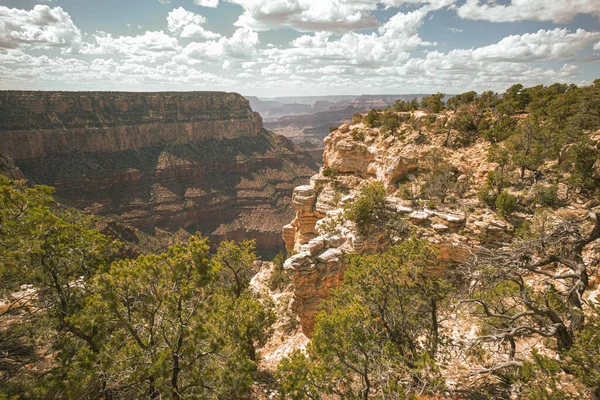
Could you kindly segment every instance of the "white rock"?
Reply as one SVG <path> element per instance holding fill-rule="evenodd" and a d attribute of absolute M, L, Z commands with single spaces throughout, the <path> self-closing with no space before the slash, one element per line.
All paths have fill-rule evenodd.
<path fill-rule="evenodd" d="M 343 256 L 343 252 L 340 250 L 336 248 L 330 248 L 318 256 L 317 257 L 318 260 L 324 263 L 335 262 L 341 257 Z"/>
<path fill-rule="evenodd" d="M 448 230 L 449 229 L 446 225 L 438 223 L 439 224 L 433 224 L 432 227 L 435 231 L 439 232 L 443 232 Z"/>
<path fill-rule="evenodd" d="M 409 216 L 410 219 L 416 222 L 421 222 L 426 221 L 429 217 L 429 215 L 427 213 L 423 212 L 413 211 Z"/>

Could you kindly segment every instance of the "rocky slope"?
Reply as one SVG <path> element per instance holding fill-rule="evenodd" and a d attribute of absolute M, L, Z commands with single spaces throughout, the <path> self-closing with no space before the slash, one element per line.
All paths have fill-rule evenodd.
<path fill-rule="evenodd" d="M 310 184 L 297 187 L 292 195 L 297 217 L 282 229 L 288 253 L 293 255 L 284 262 L 292 277 L 294 290 L 293 310 L 298 315 L 304 334 L 311 335 L 319 305 L 342 280 L 345 267 L 345 254 L 378 252 L 413 235 L 429 240 L 439 248 L 438 265 L 432 267 L 429 274 L 442 274 L 450 267 L 471 258 L 470 247 L 482 244 L 500 244 L 510 242 L 515 234 L 515 226 L 507 219 L 481 204 L 476 195 L 485 183 L 488 172 L 496 170 L 497 164 L 486 161 L 490 142 L 479 140 L 472 145 L 452 149 L 444 146 L 447 130 L 438 130 L 448 121 L 448 115 L 438 115 L 430 130 L 413 129 L 405 122 L 395 135 L 385 134 L 378 128 L 370 128 L 362 124 L 341 126 L 325 138 L 324 167 L 310 179 Z M 355 224 L 346 218 L 344 207 L 357 199 L 361 188 L 373 181 L 381 181 L 386 187 L 385 204 L 378 209 L 374 231 L 366 236 L 361 235 Z M 420 184 L 439 163 L 449 164 L 456 181 L 455 188 L 462 193 L 451 195 L 444 203 L 423 200 L 407 199 L 406 191 L 417 191 Z M 584 199 L 570 200 L 557 214 L 583 212 L 592 205 Z M 532 215 L 518 212 L 515 221 L 530 220 Z M 428 118 L 423 112 L 414 112 L 410 119 Z M 565 196 L 566 185 L 559 184 L 559 196 Z M 529 196 L 525 190 L 522 197 Z"/>
<path fill-rule="evenodd" d="M 160 230 L 198 230 L 217 242 L 223 239 L 256 239 L 259 253 L 270 256 L 281 248 L 280 227 L 294 215 L 289 200 L 293 188 L 306 180 L 316 168 L 309 155 L 297 151 L 289 140 L 263 130 L 261 116 L 252 111 L 247 100 L 235 93 L 204 92 L 174 93 L 0 92 L 0 153 L 11 157 L 27 178 L 34 182 L 54 186 L 58 197 L 67 204 L 100 215 L 117 215 L 126 223 L 150 233 Z"/>

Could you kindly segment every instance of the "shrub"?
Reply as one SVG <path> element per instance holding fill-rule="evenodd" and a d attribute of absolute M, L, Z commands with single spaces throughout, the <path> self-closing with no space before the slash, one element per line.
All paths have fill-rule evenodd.
<path fill-rule="evenodd" d="M 328 166 L 327 166 L 323 168 L 322 175 L 326 177 L 334 177 L 336 176 L 338 171 L 335 169 Z"/>
<path fill-rule="evenodd" d="M 357 226 L 358 230 L 362 235 L 366 235 L 370 233 L 373 227 L 374 222 L 377 215 L 377 209 L 383 206 L 385 202 L 385 188 L 382 182 L 376 181 L 363 187 L 358 198 L 353 202 L 346 206 L 345 216 Z"/>
<path fill-rule="evenodd" d="M 363 115 L 360 113 L 354 113 L 352 120 L 352 124 L 356 124 L 364 122 L 363 121 Z"/>
<path fill-rule="evenodd" d="M 372 127 L 376 127 L 380 125 L 380 116 L 378 112 L 374 109 L 371 109 L 367 115 L 364 120 L 367 126 Z"/>
<path fill-rule="evenodd" d="M 505 190 L 503 190 L 497 197 L 495 201 L 495 205 L 497 210 L 499 214 L 505 217 L 509 215 L 514 211 L 516 204 L 516 196 L 512 195 Z"/>
<path fill-rule="evenodd" d="M 329 131 L 331 133 L 337 130 L 338 128 L 335 126 L 330 126 Z"/>
<path fill-rule="evenodd" d="M 273 260 L 273 270 L 269 278 L 268 283 L 268 287 L 273 291 L 282 291 L 290 282 L 290 278 L 285 270 L 284 271 L 283 265 L 286 258 L 284 253 L 280 252 Z"/>
<path fill-rule="evenodd" d="M 546 186 L 542 185 L 536 185 L 533 190 L 534 192 L 534 201 L 538 204 L 544 207 L 551 207 L 553 208 L 559 206 L 558 193 L 558 189 L 557 185 Z"/>
<path fill-rule="evenodd" d="M 364 141 L 365 137 L 365 135 L 364 131 L 356 129 L 355 129 L 351 131 L 351 135 L 354 141 Z"/>

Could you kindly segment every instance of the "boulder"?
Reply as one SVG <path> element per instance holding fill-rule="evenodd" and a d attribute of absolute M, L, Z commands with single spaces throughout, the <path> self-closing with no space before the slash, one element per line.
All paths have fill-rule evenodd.
<path fill-rule="evenodd" d="M 409 217 L 413 222 L 417 223 L 421 223 L 427 221 L 429 218 L 429 214 L 425 212 L 413 211 L 409 216 Z"/>

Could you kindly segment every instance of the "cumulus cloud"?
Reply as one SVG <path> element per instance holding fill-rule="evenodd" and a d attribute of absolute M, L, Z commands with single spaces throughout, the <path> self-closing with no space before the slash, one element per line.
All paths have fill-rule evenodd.
<path fill-rule="evenodd" d="M 219 60 L 225 57 L 237 59 L 250 59 L 255 55 L 259 42 L 258 33 L 245 28 L 238 28 L 230 38 L 222 37 L 218 40 L 202 42 L 194 42 L 189 44 L 185 47 L 180 55 L 175 58 L 176 62 L 189 63 L 194 63 L 194 60 Z"/>
<path fill-rule="evenodd" d="M 564 60 L 574 60 L 578 52 L 590 47 L 592 43 L 600 39 L 600 32 L 588 32 L 582 29 L 578 29 L 575 33 L 571 33 L 566 29 L 561 29 L 557 28 L 553 30 L 540 30 L 535 33 L 531 33 L 520 35 L 512 35 L 505 38 L 496 44 L 482 47 L 473 51 L 473 58 L 479 60 L 524 62 L 535 61 Z"/>
<path fill-rule="evenodd" d="M 177 40 L 162 31 L 148 31 L 143 34 L 135 36 L 119 36 L 115 37 L 110 34 L 102 33 L 94 35 L 95 43 L 86 46 L 82 48 L 82 53 L 96 55 L 122 55 L 127 58 L 141 62 L 155 63 L 161 61 L 166 61 L 182 49 Z"/>
<path fill-rule="evenodd" d="M 218 6 L 219 2 L 219 0 L 194 0 L 194 3 L 197 5 L 204 7 L 215 8 Z"/>
<path fill-rule="evenodd" d="M 217 33 L 205 30 L 201 25 L 206 24 L 206 18 L 199 14 L 188 11 L 181 7 L 172 10 L 167 17 L 168 30 L 172 33 L 187 38 L 195 37 L 205 39 L 215 39 L 220 37 L 221 35 Z"/>
<path fill-rule="evenodd" d="M 467 0 L 465 4 L 457 8 L 457 14 L 462 18 L 495 22 L 512 22 L 528 20 L 545 21 L 552 21 L 556 23 L 570 23 L 577 14 L 590 14 L 600 18 L 600 1 L 580 0 L 561 0 L 557 1 L 539 0 L 513 0 L 507 5 L 496 4 L 493 2 L 480 2 L 480 0 Z"/>
<path fill-rule="evenodd" d="M 0 6 L 0 48 L 8 49 L 17 48 L 21 46 L 42 47 L 60 47 L 69 52 L 76 52 L 80 48 L 82 40 L 81 32 L 74 24 L 69 14 L 60 7 L 51 8 L 45 5 L 37 5 L 31 10 L 25 10 Z"/>
<path fill-rule="evenodd" d="M 428 12 L 424 7 L 412 12 L 396 14 L 387 22 L 379 28 L 377 33 L 365 34 L 350 32 L 343 35 L 337 40 L 331 40 L 332 36 L 330 32 L 318 32 L 312 35 L 304 35 L 291 42 L 290 48 L 280 49 L 267 49 L 262 52 L 269 58 L 279 64 L 304 64 L 313 65 L 318 64 L 356 66 L 367 68 L 373 68 L 392 63 L 397 63 L 410 57 L 409 52 L 420 46 L 428 46 L 434 44 L 423 40 L 418 36 L 418 31 Z"/>
<path fill-rule="evenodd" d="M 317 31 L 328 31 L 338 33 L 342 33 L 354 30 L 379 27 L 379 21 L 370 13 L 377 9 L 377 1 L 361 0 L 227 0 L 240 6 L 245 10 L 234 25 L 260 31 L 283 28 L 290 28 L 300 31 L 308 32 Z"/>

